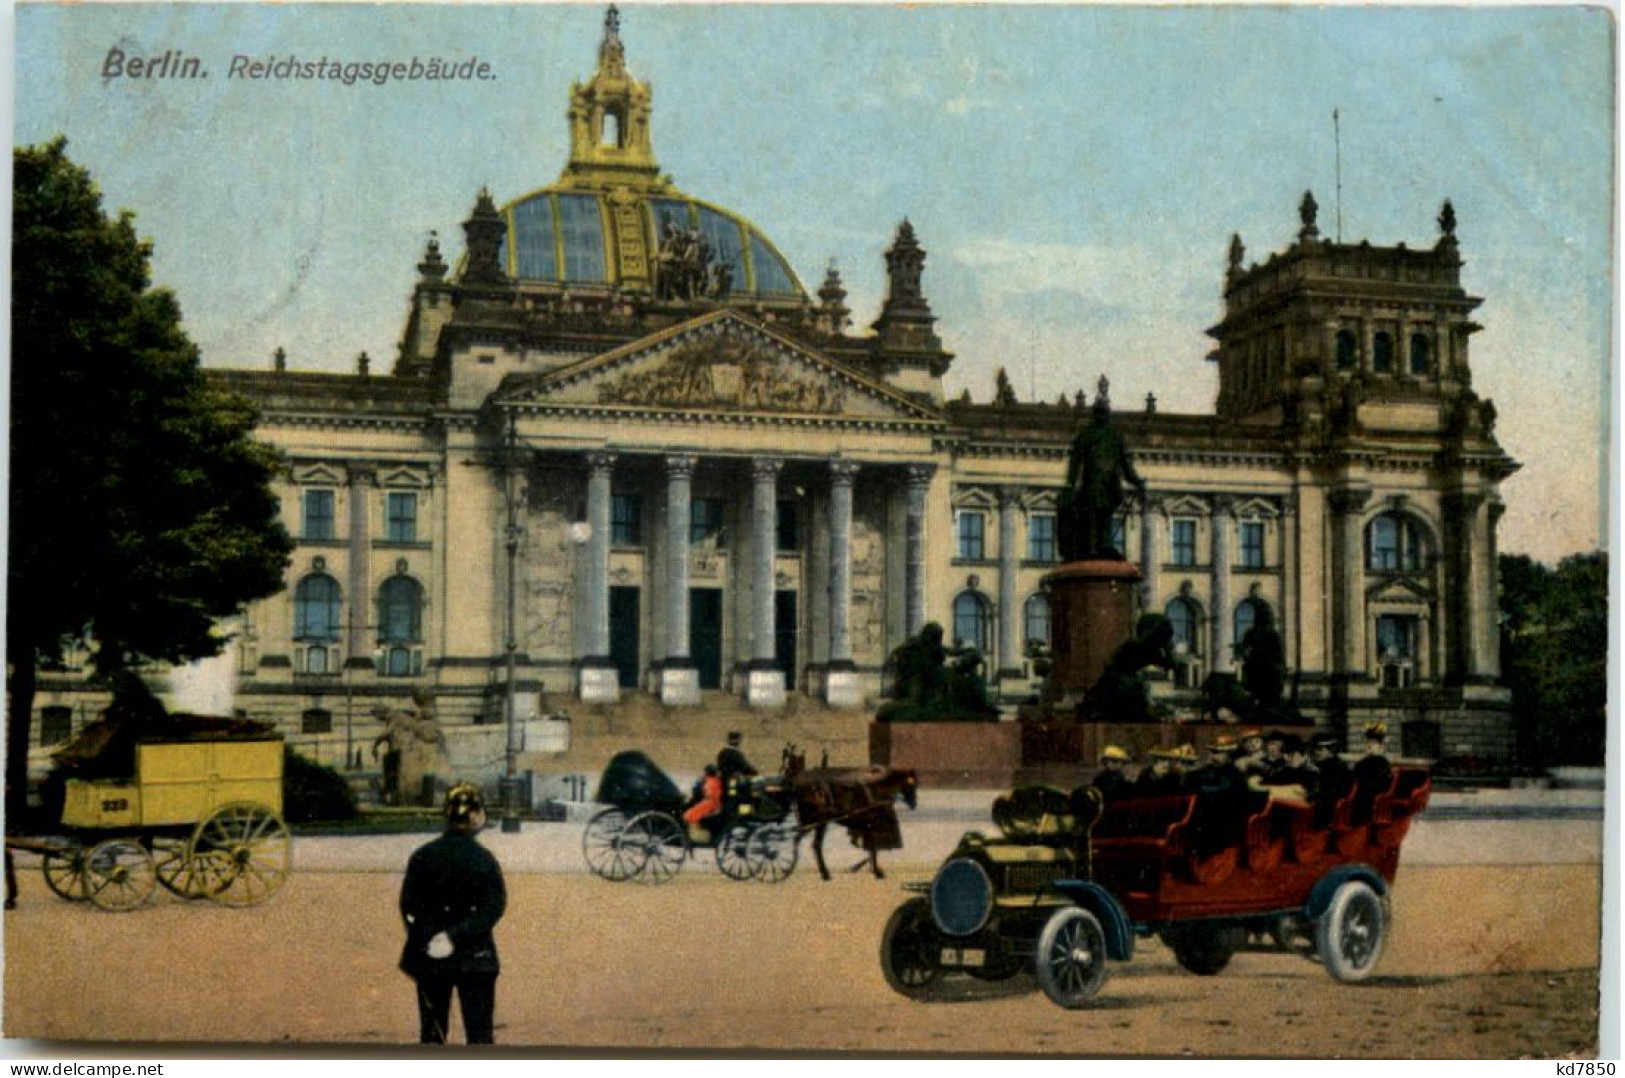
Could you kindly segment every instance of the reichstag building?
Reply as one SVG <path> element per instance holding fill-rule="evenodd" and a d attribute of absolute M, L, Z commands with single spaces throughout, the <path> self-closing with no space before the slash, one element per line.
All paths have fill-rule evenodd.
<path fill-rule="evenodd" d="M 1007 704 L 1030 697 L 1050 624 L 1041 578 L 1057 562 L 1055 509 L 1070 439 L 1105 385 L 1057 403 L 946 400 L 942 379 L 951 366 L 929 301 L 928 234 L 903 220 L 886 248 L 887 298 L 869 326 L 856 323 L 835 270 L 810 288 L 755 222 L 678 189 L 656 164 L 652 91 L 630 71 L 612 9 L 592 77 L 569 91 L 570 156 L 556 182 L 510 202 L 472 191 L 460 261 L 427 243 L 393 369 L 336 374 L 292 371 L 281 357 L 261 369 L 211 372 L 262 409 L 260 435 L 287 454 L 280 494 L 297 546 L 283 593 L 252 605 L 235 642 L 238 707 L 297 734 L 362 688 L 371 704 L 432 685 L 444 724 L 500 722 L 509 658 L 522 693 L 605 704 L 643 693 L 681 709 L 724 694 L 769 709 L 797 696 L 845 709 L 875 706 L 888 652 L 929 620 L 985 654 L 990 684 Z M 1469 354 L 1477 299 L 1463 290 L 1453 208 L 1442 205 L 1438 234 L 1415 247 L 1333 243 L 1319 232 L 1313 197 L 1304 196 L 1295 243 L 1255 261 L 1234 238 L 1222 282 L 1224 318 L 1209 330 L 1220 389 L 1212 413 L 1176 414 L 1112 398 L 1113 415 L 1148 486 L 1120 520 L 1121 547 L 1143 572 L 1140 604 L 1173 620 L 1179 667 L 1153 689 L 1171 707 L 1191 707 L 1206 675 L 1235 669 L 1235 644 L 1265 609 L 1282 632 L 1295 702 L 1322 725 L 1358 737 L 1361 722 L 1385 718 L 1408 756 L 1508 755 L 1507 692 L 1498 686 L 1496 543 L 1500 483 L 1518 467 L 1496 443 L 1493 405 L 1472 391 Z M 47 679 L 41 703 L 63 710 Z"/>

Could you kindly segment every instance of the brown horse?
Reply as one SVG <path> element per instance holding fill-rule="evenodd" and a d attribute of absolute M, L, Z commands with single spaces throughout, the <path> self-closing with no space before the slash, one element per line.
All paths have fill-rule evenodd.
<path fill-rule="evenodd" d="M 814 830 L 813 849 L 822 879 L 831 879 L 821 848 L 828 825 L 838 823 L 847 830 L 853 844 L 862 848 L 867 855 L 851 869 L 856 872 L 868 863 L 876 879 L 885 878 L 877 860 L 879 850 L 902 848 L 900 826 L 893 803 L 899 795 L 912 811 L 917 805 L 917 781 L 914 771 L 883 768 L 828 768 L 802 769 L 800 757 L 786 752 L 786 773 L 800 826 Z"/>

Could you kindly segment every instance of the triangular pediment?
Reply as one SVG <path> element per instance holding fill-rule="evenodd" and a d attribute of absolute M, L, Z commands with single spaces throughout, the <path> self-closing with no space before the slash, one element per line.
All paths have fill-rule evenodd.
<path fill-rule="evenodd" d="M 1367 591 L 1367 602 L 1375 604 L 1425 604 L 1433 600 L 1433 591 L 1425 583 L 1407 576 L 1402 576 L 1383 579 L 1369 587 Z"/>
<path fill-rule="evenodd" d="M 748 413 L 763 416 L 821 417 L 832 420 L 941 422 L 937 413 L 913 399 L 833 361 L 804 344 L 772 330 L 733 310 L 710 314 L 606 353 L 509 386 L 498 394 L 500 404 L 552 405 L 657 412 Z"/>

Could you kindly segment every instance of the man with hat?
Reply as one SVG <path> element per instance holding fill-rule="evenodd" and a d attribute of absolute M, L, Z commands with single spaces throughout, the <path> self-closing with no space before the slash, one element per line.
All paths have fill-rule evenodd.
<path fill-rule="evenodd" d="M 1247 780 L 1235 766 L 1234 760 L 1238 747 L 1229 735 L 1219 735 L 1208 747 L 1208 762 L 1185 776 L 1185 792 L 1194 794 L 1199 798 L 1196 806 L 1197 844 L 1200 852 L 1209 853 L 1239 840 L 1243 817 L 1244 800 L 1247 792 Z"/>
<path fill-rule="evenodd" d="M 759 773 L 750 763 L 741 750 L 742 734 L 738 731 L 730 731 L 727 736 L 725 747 L 719 751 L 716 766 L 725 787 L 730 779 L 736 775 L 743 775 L 747 777 L 754 777 Z"/>
<path fill-rule="evenodd" d="M 1264 777 L 1270 775 L 1286 766 L 1284 748 L 1287 736 L 1283 731 L 1272 730 L 1263 736 L 1264 753 L 1255 770 Z"/>
<path fill-rule="evenodd" d="M 1187 744 L 1175 749 L 1153 749 L 1149 754 L 1149 763 L 1140 773 L 1133 784 L 1132 795 L 1137 798 L 1146 798 L 1178 796 L 1183 790 L 1183 764 L 1194 763 L 1195 756 L 1194 749 Z"/>
<path fill-rule="evenodd" d="M 1238 731 L 1239 750 L 1235 763 L 1236 767 L 1245 774 L 1257 771 L 1264 760 L 1264 742 L 1262 730 L 1255 726 L 1247 726 Z"/>
<path fill-rule="evenodd" d="M 1392 771 L 1389 761 L 1385 754 L 1386 724 L 1379 720 L 1366 725 L 1364 731 L 1366 742 L 1365 755 L 1354 764 L 1352 775 L 1356 789 L 1355 816 L 1356 822 L 1363 822 L 1368 819 L 1372 802 L 1376 796 L 1386 791 L 1391 783 Z"/>
<path fill-rule="evenodd" d="M 482 797 L 477 786 L 464 782 L 449 789 L 444 806 L 447 830 L 438 838 L 421 847 L 410 857 L 400 897 L 400 911 L 408 934 L 399 967 L 416 981 L 421 1043 L 443 1044 L 447 1038 L 452 993 L 457 992 L 468 1044 L 493 1043 L 495 984 L 500 968 L 492 931 L 506 907 L 505 885 L 498 861 L 474 837 L 487 820 Z"/>
<path fill-rule="evenodd" d="M 1316 827 L 1324 827 L 1329 823 L 1334 806 L 1346 795 L 1353 785 L 1353 776 L 1348 766 L 1337 753 L 1342 740 L 1333 733 L 1316 733 L 1311 740 L 1313 763 L 1317 773 L 1317 784 L 1314 796 Z"/>
<path fill-rule="evenodd" d="M 1125 774 L 1125 768 L 1133 761 L 1128 752 L 1118 746 L 1108 744 L 1101 753 L 1102 770 L 1091 779 L 1091 785 L 1099 789 L 1105 802 L 1120 800 L 1130 795 L 1131 785 Z"/>
<path fill-rule="evenodd" d="M 1272 797 L 1287 797 L 1295 800 L 1310 801 L 1314 798 L 1318 777 L 1316 771 L 1309 766 L 1304 743 L 1298 735 L 1289 733 L 1283 735 L 1282 746 L 1283 766 L 1266 775 L 1255 776 L 1255 780 L 1260 787 L 1271 791 Z"/>

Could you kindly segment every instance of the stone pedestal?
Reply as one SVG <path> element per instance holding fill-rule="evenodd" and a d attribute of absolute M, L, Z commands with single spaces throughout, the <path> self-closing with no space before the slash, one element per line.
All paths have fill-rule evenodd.
<path fill-rule="evenodd" d="M 1134 626 L 1133 595 L 1142 575 L 1133 564 L 1123 560 L 1091 560 L 1066 563 L 1043 578 L 1051 609 L 1051 668 L 1044 697 L 1058 710 L 1070 710 L 1097 681 L 1118 647 L 1132 637 Z"/>
<path fill-rule="evenodd" d="M 702 702 L 698 668 L 692 664 L 668 659 L 659 672 L 659 697 L 662 704 L 669 706 L 697 706 Z"/>
<path fill-rule="evenodd" d="M 751 708 L 780 708 L 786 703 L 785 676 L 783 671 L 770 663 L 760 664 L 753 662 L 746 672 L 745 703 Z"/>
<path fill-rule="evenodd" d="M 584 660 L 579 667 L 578 683 L 580 701 L 587 704 L 616 704 L 619 699 L 619 670 L 609 661 Z"/>
<path fill-rule="evenodd" d="M 824 673 L 823 698 L 830 707 L 839 708 L 858 708 L 863 706 L 865 700 L 862 682 L 854 665 L 850 662 L 840 663 L 832 662 Z"/>

